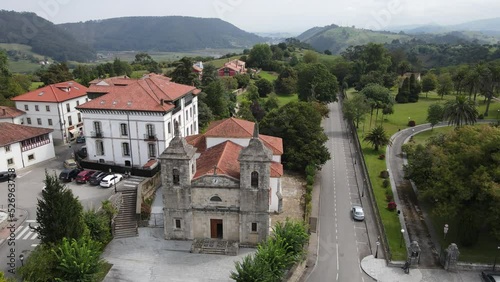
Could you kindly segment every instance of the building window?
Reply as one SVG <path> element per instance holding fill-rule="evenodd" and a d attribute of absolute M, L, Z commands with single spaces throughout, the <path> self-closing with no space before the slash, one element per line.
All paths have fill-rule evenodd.
<path fill-rule="evenodd" d="M 196 115 L 196 105 L 193 105 L 193 114 Z"/>
<path fill-rule="evenodd" d="M 100 134 L 101 132 L 101 122 L 97 121 L 94 121 L 93 126 L 94 124 L 94 129 L 95 133 Z"/>
<path fill-rule="evenodd" d="M 39 106 L 37 105 L 35 105 L 35 111 L 39 111 Z"/>
<path fill-rule="evenodd" d="M 192 117 L 192 108 L 190 108 L 189 111 L 190 113 L 190 117 Z"/>
<path fill-rule="evenodd" d="M 169 121 L 167 127 L 168 134 L 171 134 L 171 124 Z"/>
<path fill-rule="evenodd" d="M 196 133 L 197 131 L 197 123 L 198 122 L 194 121 L 194 131 L 192 132 Z"/>
<path fill-rule="evenodd" d="M 186 115 L 186 121 L 188 121 L 189 120 L 188 111 L 187 109 L 185 113 Z"/>
<path fill-rule="evenodd" d="M 123 143 L 122 144 L 122 151 L 124 156 L 130 156 L 130 150 L 129 143 L 125 142 Z"/>
<path fill-rule="evenodd" d="M 122 123 L 120 125 L 120 131 L 122 136 L 128 136 L 128 132 L 127 125 L 128 124 Z"/>
<path fill-rule="evenodd" d="M 79 106 L 80 104 L 79 100 L 76 101 L 76 106 Z"/>
<path fill-rule="evenodd" d="M 48 105 L 46 105 L 46 111 L 49 112 L 50 112 L 50 106 Z"/>
<path fill-rule="evenodd" d="M 35 159 L 34 154 L 30 154 L 29 156 L 28 154 L 28 160 L 30 160 L 30 161 Z"/>
<path fill-rule="evenodd" d="M 175 229 L 181 229 L 181 219 L 175 219 Z"/>
<path fill-rule="evenodd" d="M 259 178 L 258 172 L 255 171 L 251 173 L 251 187 L 258 187 L 258 176 Z"/>
<path fill-rule="evenodd" d="M 7 146 L 4 146 L 6 152 L 10 152 L 11 150 L 10 145 L 5 145 Z"/>
<path fill-rule="evenodd" d="M 179 185 L 180 183 L 180 174 L 178 169 L 173 169 L 173 184 L 175 185 Z"/>
<path fill-rule="evenodd" d="M 53 125 L 52 120 L 53 119 L 48 119 L 48 125 L 52 126 Z"/>
<path fill-rule="evenodd" d="M 66 108 L 67 112 L 70 112 L 70 104 L 68 103 L 66 103 Z"/>
<path fill-rule="evenodd" d="M 255 222 L 251 223 L 251 232 L 257 232 L 257 224 L 258 223 Z"/>
<path fill-rule="evenodd" d="M 147 136 L 151 138 L 155 136 L 155 129 L 153 124 L 147 124 L 146 126 Z"/>
<path fill-rule="evenodd" d="M 77 115 L 78 123 L 81 123 L 82 122 L 81 113 L 78 113 Z"/>
<path fill-rule="evenodd" d="M 88 102 L 90 100 L 87 98 L 85 98 L 85 101 Z"/>
<path fill-rule="evenodd" d="M 27 118 L 27 123 L 30 124 L 31 124 L 31 118 Z"/>
<path fill-rule="evenodd" d="M 96 140 L 96 151 L 97 155 L 101 155 L 100 156 L 104 155 L 104 150 L 103 141 L 101 140 Z"/>
<path fill-rule="evenodd" d="M 148 146 L 148 154 L 150 158 L 152 158 L 156 157 L 156 145 L 153 143 L 149 143 Z"/>
<path fill-rule="evenodd" d="M 72 121 L 72 117 L 70 116 L 68 116 L 68 122 L 69 126 L 72 126 L 73 125 Z"/>
<path fill-rule="evenodd" d="M 29 111 L 29 106 L 28 105 L 24 105 L 24 107 L 25 111 Z"/>
<path fill-rule="evenodd" d="M 42 125 L 42 119 L 41 118 L 37 118 L 37 123 L 38 125 Z"/>
<path fill-rule="evenodd" d="M 14 162 L 13 158 L 9 158 L 8 160 L 7 158 L 7 165 L 13 165 L 14 163 Z"/>
<path fill-rule="evenodd" d="M 217 195 L 212 197 L 211 196 L 210 201 L 215 202 L 222 202 L 222 199 L 218 196 Z"/>

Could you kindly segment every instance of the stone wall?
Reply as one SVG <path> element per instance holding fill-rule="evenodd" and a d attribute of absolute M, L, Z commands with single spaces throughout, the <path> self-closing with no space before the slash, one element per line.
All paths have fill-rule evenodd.
<path fill-rule="evenodd" d="M 238 208 L 240 205 L 240 189 L 230 188 L 216 188 L 210 189 L 193 187 L 191 190 L 192 204 L 192 208 L 218 207 L 231 207 Z M 218 196 L 222 201 L 209 201 L 214 196 Z"/>
<path fill-rule="evenodd" d="M 210 219 L 221 219 L 223 222 L 223 240 L 239 241 L 239 232 L 240 228 L 239 215 L 237 212 L 225 211 L 197 211 L 193 211 L 193 220 L 194 238 L 211 238 L 211 232 Z"/>

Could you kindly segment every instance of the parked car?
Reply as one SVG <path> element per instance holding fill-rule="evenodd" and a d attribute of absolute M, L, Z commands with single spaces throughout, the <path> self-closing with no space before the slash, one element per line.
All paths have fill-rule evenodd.
<path fill-rule="evenodd" d="M 16 178 L 17 175 L 14 173 L 10 176 L 8 171 L 4 171 L 0 172 L 0 182 L 4 182 L 9 180 L 9 178 L 13 179 Z"/>
<path fill-rule="evenodd" d="M 500 272 L 482 271 L 481 274 L 482 281 L 489 282 L 495 282 L 500 281 Z"/>
<path fill-rule="evenodd" d="M 87 151 L 87 147 L 86 146 L 82 146 L 77 152 L 77 155 L 81 158 L 83 159 L 87 157 L 88 155 Z"/>
<path fill-rule="evenodd" d="M 353 219 L 361 221 L 364 220 L 364 212 L 362 207 L 358 205 L 353 205 L 351 211 Z"/>
<path fill-rule="evenodd" d="M 85 136 L 78 136 L 76 139 L 76 143 L 85 143 L 86 139 L 85 141 Z"/>
<path fill-rule="evenodd" d="M 73 169 L 78 168 L 78 165 L 74 159 L 69 159 L 65 160 L 63 164 L 66 169 Z"/>
<path fill-rule="evenodd" d="M 89 181 L 90 177 L 96 173 L 96 171 L 90 170 L 83 170 L 77 175 L 76 179 L 75 179 L 77 183 L 83 183 L 83 184 Z"/>
<path fill-rule="evenodd" d="M 119 174 L 111 174 L 109 175 L 108 175 L 101 180 L 100 185 L 102 187 L 108 188 L 116 184 L 120 181 L 122 180 L 123 176 Z"/>
<path fill-rule="evenodd" d="M 88 183 L 91 185 L 99 185 L 102 179 L 108 175 L 109 174 L 108 172 L 104 172 L 98 171 L 89 178 Z"/>
<path fill-rule="evenodd" d="M 81 170 L 77 168 L 73 169 L 66 169 L 61 172 L 59 176 L 59 179 L 64 182 L 70 182 L 77 177 Z"/>

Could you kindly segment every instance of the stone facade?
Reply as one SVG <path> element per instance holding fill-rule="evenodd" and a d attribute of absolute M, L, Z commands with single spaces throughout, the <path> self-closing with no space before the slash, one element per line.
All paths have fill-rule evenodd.
<path fill-rule="evenodd" d="M 209 238 L 216 238 L 238 242 L 242 245 L 255 245 L 267 238 L 270 228 L 270 195 L 271 163 L 273 159 L 272 151 L 264 145 L 258 137 L 257 126 L 254 135 L 246 148 L 233 143 L 232 148 L 241 148 L 238 154 L 224 151 L 221 155 L 231 155 L 233 159 L 222 158 L 226 165 L 231 172 L 224 173 L 217 169 L 217 165 L 206 174 L 196 174 L 197 162 L 196 148 L 188 144 L 184 138 L 177 135 L 160 157 L 164 210 L 164 229 L 165 239 L 176 239 L 187 240 Z M 237 166 L 240 171 L 234 171 Z"/>

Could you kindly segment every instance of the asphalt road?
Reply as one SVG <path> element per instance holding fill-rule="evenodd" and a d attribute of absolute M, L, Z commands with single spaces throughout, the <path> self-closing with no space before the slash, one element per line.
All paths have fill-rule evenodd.
<path fill-rule="evenodd" d="M 67 146 L 56 146 L 56 158 L 21 170 L 16 171 L 17 177 L 15 182 L 16 186 L 16 208 L 27 212 L 20 212 L 23 216 L 18 218 L 18 222 L 16 232 L 16 241 L 15 250 L 17 258 L 21 254 L 27 257 L 30 251 L 34 249 L 39 242 L 35 233 L 30 232 L 28 225 L 36 226 L 36 212 L 37 200 L 41 195 L 41 191 L 44 185 L 45 174 L 45 170 L 52 174 L 54 173 L 58 176 L 60 172 L 63 168 L 62 164 L 65 159 L 70 158 L 75 145 L 71 148 Z M 108 199 L 110 195 L 115 192 L 113 188 L 105 189 L 95 186 L 91 186 L 87 184 L 80 185 L 73 182 L 67 184 L 67 187 L 72 190 L 74 195 L 78 197 L 85 209 L 94 208 L 98 208 L 103 200 Z M 0 245 L 0 270 L 5 272 L 10 268 L 7 264 L 7 257 L 10 253 L 10 247 L 6 244 Z M 8 198 L 7 193 L 7 181 L 0 184 L 0 208 L 7 208 L 7 204 Z M 124 184 L 124 180 L 117 185 L 117 188 Z M 19 260 L 17 260 L 17 266 L 21 265 Z"/>
<path fill-rule="evenodd" d="M 373 217 L 366 198 L 361 196 L 363 187 L 357 164 L 354 160 L 355 153 L 352 148 L 341 114 L 341 109 L 339 103 L 329 104 L 330 110 L 330 115 L 324 122 L 325 132 L 329 138 L 327 146 L 331 154 L 331 159 L 323 167 L 321 173 L 321 189 L 319 213 L 319 241 L 318 260 L 315 267 L 307 281 L 374 281 L 360 269 L 360 262 L 363 257 L 371 254 L 371 247 L 374 243 L 373 238 L 377 238 L 373 222 Z M 351 216 L 350 211 L 352 204 L 360 204 L 364 207 L 366 219 L 362 222 L 354 221 Z"/>

